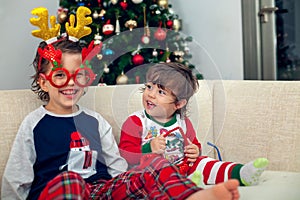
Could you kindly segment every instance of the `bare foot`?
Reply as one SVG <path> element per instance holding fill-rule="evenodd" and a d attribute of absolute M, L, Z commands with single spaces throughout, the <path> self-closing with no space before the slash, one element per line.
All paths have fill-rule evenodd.
<path fill-rule="evenodd" d="M 222 183 L 220 183 L 210 188 L 206 189 L 204 189 L 193 194 L 186 199 L 191 200 L 202 199 L 209 200 L 238 200 L 240 196 L 239 193 L 238 188 L 239 184 L 238 180 L 232 179 Z"/>

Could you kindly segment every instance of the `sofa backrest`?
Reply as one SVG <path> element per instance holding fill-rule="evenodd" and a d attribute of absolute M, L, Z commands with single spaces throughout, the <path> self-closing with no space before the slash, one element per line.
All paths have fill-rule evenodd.
<path fill-rule="evenodd" d="M 300 171 L 300 81 L 215 81 L 214 86 L 213 98 L 214 134 L 215 142 L 220 149 L 224 160 L 245 163 L 258 157 L 267 157 L 270 161 L 269 170 Z"/>
<path fill-rule="evenodd" d="M 39 107 L 42 103 L 37 97 L 31 90 L 0 90 L 0 134 L 1 138 L 0 143 L 0 174 L 0 188 L 1 188 L 3 172 L 8 158 L 13 141 L 16 135 L 18 129 L 25 116 L 30 112 Z"/>

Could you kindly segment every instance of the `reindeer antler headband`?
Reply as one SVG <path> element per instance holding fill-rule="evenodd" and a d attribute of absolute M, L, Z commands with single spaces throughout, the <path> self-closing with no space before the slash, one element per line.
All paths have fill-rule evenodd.
<path fill-rule="evenodd" d="M 48 23 L 49 18 L 47 9 L 42 7 L 32 9 L 31 13 L 39 18 L 30 18 L 31 24 L 40 28 L 40 30 L 33 30 L 32 33 L 33 36 L 43 39 L 48 45 L 43 49 L 39 48 L 38 52 L 40 56 L 50 61 L 53 65 L 54 69 L 60 66 L 62 52 L 60 50 L 56 50 L 52 45 L 52 43 L 56 42 L 61 28 L 60 24 L 56 24 L 56 16 L 50 16 L 50 22 L 51 28 L 49 28 Z M 75 17 L 72 13 L 69 18 L 70 24 L 68 21 L 65 25 L 66 30 L 69 40 L 76 42 L 81 38 L 88 35 L 92 32 L 91 28 L 86 26 L 92 23 L 92 19 L 89 15 L 91 14 L 91 10 L 88 8 L 83 6 L 79 6 L 77 10 L 76 15 L 76 27 L 75 24 Z M 102 44 L 98 45 L 96 49 L 94 47 L 94 42 L 92 41 L 88 48 L 84 48 L 82 52 L 82 58 L 84 61 L 88 61 L 96 54 L 101 50 Z M 38 67 L 40 68 L 40 63 Z"/>

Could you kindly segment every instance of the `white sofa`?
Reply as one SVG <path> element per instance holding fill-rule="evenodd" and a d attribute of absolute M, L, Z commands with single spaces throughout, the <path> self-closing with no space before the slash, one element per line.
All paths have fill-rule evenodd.
<path fill-rule="evenodd" d="M 270 81 L 210 81 L 200 80 L 200 90 L 192 97 L 189 106 L 189 115 L 193 123 L 203 147 L 203 154 L 218 158 L 215 149 L 206 142 L 211 142 L 219 148 L 223 160 L 245 163 L 258 157 L 267 157 L 270 162 L 266 172 L 262 176 L 258 186 L 240 187 L 241 199 L 264 199 L 300 199 L 300 193 L 300 82 Z M 93 86 L 89 88 L 87 94 L 80 100 L 80 104 L 95 110 L 103 115 L 113 127 L 113 132 L 118 142 L 122 123 L 128 115 L 137 110 L 142 109 L 140 87 L 143 85 L 119 85 L 117 86 Z M 1 136 L 0 145 L 1 152 L 0 163 L 0 175 L 1 179 L 14 137 L 21 122 L 28 113 L 43 104 L 31 90 L 0 90 L 0 132 Z"/>

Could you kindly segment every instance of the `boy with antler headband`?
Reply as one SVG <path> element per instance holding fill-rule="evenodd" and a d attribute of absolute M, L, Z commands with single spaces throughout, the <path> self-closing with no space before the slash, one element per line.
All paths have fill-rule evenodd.
<path fill-rule="evenodd" d="M 96 46 L 92 44 L 87 48 L 82 48 L 77 39 L 91 33 L 90 29 L 86 25 L 91 24 L 91 17 L 87 17 L 91 12 L 88 8 L 79 7 L 76 14 L 77 18 L 77 26 L 75 27 L 75 18 L 72 14 L 66 26 L 67 35 L 57 38 L 60 26 L 55 24 L 55 17 L 50 18 L 52 28 L 48 28 L 48 11 L 44 8 L 34 9 L 32 13 L 39 17 L 31 19 L 31 24 L 39 26 L 41 30 L 33 31 L 33 35 L 45 39 L 39 46 L 36 56 L 33 63 L 36 73 L 33 77 L 32 89 L 46 104 L 38 108 L 27 116 L 20 126 L 9 157 L 2 181 L 2 200 L 9 199 L 110 199 L 221 199 L 239 199 L 238 181 L 232 180 L 209 189 L 202 190 L 187 178 L 178 173 L 177 168 L 169 164 L 165 159 L 157 157 L 152 159 L 146 159 L 147 167 L 137 167 L 127 172 L 127 162 L 120 156 L 116 142 L 113 137 L 111 125 L 99 114 L 76 104 L 84 92 L 84 88 L 90 85 L 96 76 L 91 69 L 89 60 L 100 50 L 101 46 Z"/>

